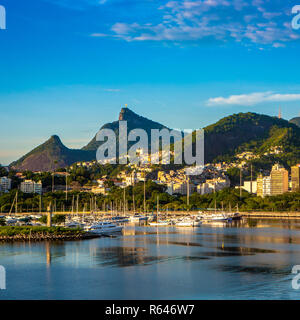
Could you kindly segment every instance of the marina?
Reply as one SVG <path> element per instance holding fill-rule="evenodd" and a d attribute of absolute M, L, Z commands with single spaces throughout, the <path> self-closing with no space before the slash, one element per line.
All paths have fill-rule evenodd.
<path fill-rule="evenodd" d="M 226 222 L 203 222 L 200 228 L 170 226 L 152 227 L 144 223 L 125 223 L 121 234 L 82 241 L 56 241 L 0 243 L 0 261 L 7 271 L 7 290 L 1 291 L 1 299 L 182 299 L 298 299 L 298 291 L 291 288 L 291 282 L 294 276 L 291 272 L 293 265 L 299 264 L 300 256 L 300 221 L 291 219 L 282 220 L 274 219 L 244 219 L 228 223 Z"/>
<path fill-rule="evenodd" d="M 64 221 L 53 225 L 71 229 L 77 229 L 85 231 L 87 233 L 107 236 L 122 232 L 124 225 L 131 223 L 142 223 L 147 226 L 154 227 L 166 226 L 185 227 L 200 227 L 203 223 L 210 222 L 223 222 L 228 223 L 242 218 L 241 213 L 224 213 L 226 212 L 205 214 L 201 212 L 197 213 L 191 213 L 187 215 L 181 216 L 166 214 L 139 214 L 129 214 L 125 216 L 109 214 L 95 213 L 92 214 L 72 215 L 71 214 L 62 216 Z M 16 215 L 5 215 L 0 217 L 6 226 L 19 226 L 36 227 L 45 226 L 46 224 L 42 214 L 20 215 L 14 214 Z M 47 225 L 52 223 L 47 220 Z"/>

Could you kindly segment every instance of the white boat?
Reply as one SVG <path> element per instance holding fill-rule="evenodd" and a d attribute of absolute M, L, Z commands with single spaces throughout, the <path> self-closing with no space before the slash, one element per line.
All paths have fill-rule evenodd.
<path fill-rule="evenodd" d="M 7 216 L 6 219 L 6 221 L 5 221 L 7 225 L 10 224 L 8 225 L 13 224 L 14 224 L 18 222 L 18 220 L 14 218 Z"/>
<path fill-rule="evenodd" d="M 79 228 L 83 227 L 83 224 L 79 223 L 75 221 L 71 221 L 71 222 L 65 224 L 65 227 L 72 228 Z"/>
<path fill-rule="evenodd" d="M 175 226 L 178 227 L 197 227 L 202 225 L 202 221 L 197 221 L 190 219 L 183 219 L 181 220 L 175 221 Z"/>
<path fill-rule="evenodd" d="M 150 226 L 164 226 L 169 225 L 172 223 L 169 221 L 163 220 L 159 220 L 159 213 L 160 215 L 159 208 L 159 196 L 157 196 L 157 212 L 156 219 L 149 223 Z"/>
<path fill-rule="evenodd" d="M 214 214 L 202 216 L 202 219 L 208 221 L 222 221 L 227 222 L 232 221 L 232 218 L 226 214 L 224 213 L 214 213 Z"/>
<path fill-rule="evenodd" d="M 124 223 L 129 222 L 129 218 L 127 217 L 120 216 L 116 216 L 111 218 L 111 222 L 116 223 Z"/>
<path fill-rule="evenodd" d="M 83 229 L 86 231 L 98 234 L 109 235 L 114 233 L 118 233 L 122 231 L 123 227 L 121 226 L 117 226 L 113 224 L 110 222 L 99 222 L 99 223 L 89 226 L 87 226 Z"/>
<path fill-rule="evenodd" d="M 139 215 L 130 216 L 130 218 L 129 218 L 131 222 L 135 222 L 144 221 L 148 220 L 148 217 L 143 215 L 137 214 Z"/>
<path fill-rule="evenodd" d="M 34 220 L 40 219 L 42 216 L 43 215 L 30 215 L 29 217 Z"/>
<path fill-rule="evenodd" d="M 165 226 L 170 224 L 170 222 L 168 221 L 152 221 L 154 222 L 150 222 L 149 225 L 152 226 Z"/>

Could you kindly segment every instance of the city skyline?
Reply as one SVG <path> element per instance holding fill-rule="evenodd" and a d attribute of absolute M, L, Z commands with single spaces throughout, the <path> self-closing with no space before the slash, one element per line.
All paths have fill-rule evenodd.
<path fill-rule="evenodd" d="M 66 146 L 76 148 L 84 146 L 95 134 L 103 124 L 116 120 L 121 107 L 126 104 L 137 113 L 172 128 L 201 128 L 231 114 L 248 111 L 277 116 L 280 107 L 284 119 L 288 120 L 299 115 L 300 87 L 295 62 L 298 56 L 300 31 L 291 29 L 293 1 L 228 1 L 128 1 L 113 0 L 103 1 L 60 1 L 48 0 L 23 3 L 2 0 L 0 4 L 5 6 L 7 14 L 7 30 L 0 30 L 0 66 L 1 70 L 0 89 L 1 136 L 0 149 L 0 163 L 9 164 L 55 134 L 59 135 Z"/>

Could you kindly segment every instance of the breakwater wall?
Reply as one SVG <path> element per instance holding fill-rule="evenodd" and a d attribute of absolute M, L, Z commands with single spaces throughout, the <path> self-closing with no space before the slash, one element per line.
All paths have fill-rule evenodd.
<path fill-rule="evenodd" d="M 0 235 L 0 242 L 21 241 L 67 241 L 82 240 L 95 238 L 100 237 L 100 235 L 92 234 L 88 233 L 76 234 L 67 235 L 69 234 L 59 234 L 39 233 L 35 233 L 31 234 L 27 234 L 7 235 Z"/>

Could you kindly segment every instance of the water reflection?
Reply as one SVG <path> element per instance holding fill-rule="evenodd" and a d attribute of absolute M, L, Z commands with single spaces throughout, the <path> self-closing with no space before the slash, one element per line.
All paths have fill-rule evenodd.
<path fill-rule="evenodd" d="M 290 275 L 290 268 L 280 268 L 272 266 L 249 266 L 229 265 L 217 265 L 216 268 L 219 271 L 229 272 L 240 273 L 261 274 L 274 275 L 280 276 L 285 275 Z"/>
<path fill-rule="evenodd" d="M 50 266 L 51 264 L 51 243 L 47 241 L 45 244 L 46 252 L 46 260 L 47 266 Z"/>
<path fill-rule="evenodd" d="M 276 253 L 280 251 L 275 250 L 263 249 L 259 248 L 243 247 L 231 247 L 225 246 L 227 247 L 221 246 L 223 247 L 217 247 L 218 249 L 226 251 L 235 252 L 242 254 L 247 254 L 264 253 Z"/>
<path fill-rule="evenodd" d="M 103 266 L 112 266 L 125 267 L 137 265 L 145 265 L 156 262 L 160 262 L 168 259 L 168 256 L 151 256 L 147 254 L 147 249 L 142 247 L 107 247 L 103 248 L 95 248 L 93 253 L 93 257 L 97 263 Z"/>
<path fill-rule="evenodd" d="M 10 285 L 11 291 L 4 292 L 7 298 L 21 298 L 29 296 L 37 299 L 76 298 L 107 299 L 131 299 L 195 298 L 239 298 L 242 291 L 244 298 L 267 298 L 288 297 L 297 298 L 297 292 L 292 291 L 290 283 L 292 266 L 300 263 L 300 221 L 289 222 L 272 219 L 261 220 L 245 220 L 220 225 L 205 224 L 198 228 L 182 228 L 166 227 L 154 228 L 146 226 L 133 225 L 125 226 L 124 234 L 118 237 L 93 239 L 85 241 L 13 243 L 0 244 L 0 264 L 6 266 L 13 276 Z M 138 283 L 134 288 L 129 284 Z"/>

